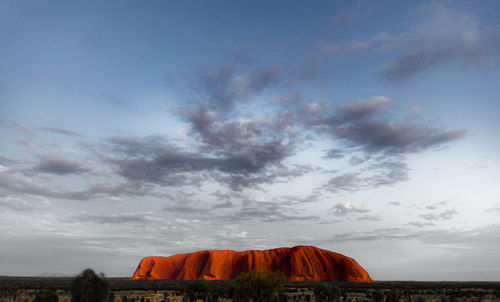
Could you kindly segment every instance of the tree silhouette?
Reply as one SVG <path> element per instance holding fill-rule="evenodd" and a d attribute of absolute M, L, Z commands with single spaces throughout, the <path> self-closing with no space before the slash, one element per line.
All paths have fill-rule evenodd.
<path fill-rule="evenodd" d="M 102 273 L 98 277 L 93 270 L 89 268 L 81 272 L 72 282 L 70 286 L 71 300 L 73 302 L 104 302 L 108 301 L 108 293 L 110 285 Z"/>
<path fill-rule="evenodd" d="M 285 274 L 280 271 L 273 272 L 271 271 L 252 271 L 238 275 L 234 286 L 235 298 L 239 301 L 247 302 L 248 301 L 258 302 L 271 301 L 279 292 L 283 290 L 286 279 Z"/>

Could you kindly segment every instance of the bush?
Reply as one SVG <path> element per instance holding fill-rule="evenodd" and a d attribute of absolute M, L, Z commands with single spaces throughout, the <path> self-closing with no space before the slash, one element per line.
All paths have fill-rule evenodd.
<path fill-rule="evenodd" d="M 184 285 L 184 299 L 187 301 L 195 301 L 202 298 L 203 302 L 207 300 L 208 292 L 208 287 L 205 281 L 201 280 L 188 280 Z"/>
<path fill-rule="evenodd" d="M 401 297 L 399 293 L 395 292 L 388 292 L 386 298 L 386 302 L 399 302 Z"/>
<path fill-rule="evenodd" d="M 92 269 L 86 269 L 72 281 L 70 286 L 71 300 L 73 302 L 103 302 L 108 301 L 108 293 L 110 286 L 109 282 L 105 279 L 102 273 L 98 277 Z"/>
<path fill-rule="evenodd" d="M 53 289 L 43 289 L 39 291 L 38 292 L 33 302 L 58 302 L 58 300 L 59 300 L 57 295 Z"/>
<path fill-rule="evenodd" d="M 341 296 L 342 292 L 340 288 L 334 285 L 321 283 L 320 285 L 314 288 L 314 293 L 317 301 L 337 301 L 340 296 Z"/>
<path fill-rule="evenodd" d="M 373 295 L 375 301 L 378 302 L 385 302 L 386 300 L 386 296 L 384 292 L 385 291 L 376 291 Z"/>
<path fill-rule="evenodd" d="M 273 272 L 271 271 L 250 271 L 252 272 L 243 273 L 237 276 L 234 286 L 234 292 L 236 301 L 249 301 L 258 302 L 271 301 L 279 292 L 283 291 L 285 280 L 286 282 L 286 277 L 284 273 L 280 271 Z"/>

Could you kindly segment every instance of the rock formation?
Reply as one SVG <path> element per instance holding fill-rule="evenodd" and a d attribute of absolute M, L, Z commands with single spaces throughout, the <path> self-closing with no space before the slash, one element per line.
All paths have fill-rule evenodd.
<path fill-rule="evenodd" d="M 239 252 L 231 250 L 208 250 L 185 254 L 180 254 L 167 257 L 147 257 L 143 258 L 131 279 L 177 279 L 181 280 L 198 279 L 234 279 L 241 273 L 256 270 L 282 271 L 289 281 L 311 281 L 330 280 L 364 282 L 371 282 L 372 280 L 366 271 L 353 259 L 337 253 L 311 246 L 298 246 L 291 248 L 280 248 L 261 251 L 257 250 L 251 250 Z"/>

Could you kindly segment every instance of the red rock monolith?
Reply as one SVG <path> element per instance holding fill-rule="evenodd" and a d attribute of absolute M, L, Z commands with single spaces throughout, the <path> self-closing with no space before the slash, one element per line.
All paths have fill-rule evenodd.
<path fill-rule="evenodd" d="M 289 281 L 317 281 L 328 280 L 362 282 L 371 282 L 372 280 L 367 272 L 353 259 L 337 253 L 311 246 L 298 246 L 290 248 L 280 248 L 265 250 L 251 250 L 239 252 L 231 250 L 208 250 L 185 254 L 180 254 L 167 257 L 147 257 L 143 258 L 131 279 L 176 279 L 180 280 L 201 279 L 209 280 L 214 279 L 234 279 L 241 273 L 256 270 L 282 271 Z"/>

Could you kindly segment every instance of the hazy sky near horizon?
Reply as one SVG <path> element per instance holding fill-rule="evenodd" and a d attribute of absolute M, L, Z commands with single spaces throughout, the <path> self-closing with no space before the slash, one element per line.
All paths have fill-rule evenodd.
<path fill-rule="evenodd" d="M 353 257 L 377 280 L 500 280 L 500 1 L 21 1 L 1 0 L 0 5 L 0 269 L 0 275 L 74 275 L 88 266 L 109 276 L 131 276 L 142 256 L 164 256 L 206 249 L 262 249 L 309 244 Z"/>

